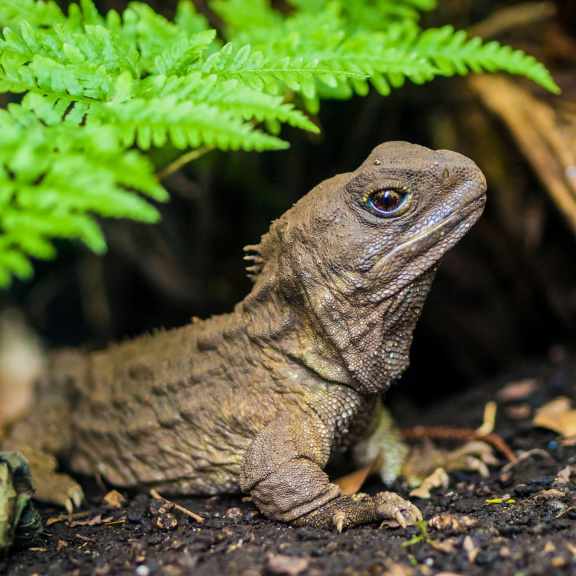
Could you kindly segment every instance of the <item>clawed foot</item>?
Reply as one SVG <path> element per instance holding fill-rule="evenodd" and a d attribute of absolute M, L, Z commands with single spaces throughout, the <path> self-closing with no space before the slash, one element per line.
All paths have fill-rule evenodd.
<path fill-rule="evenodd" d="M 423 519 L 421 512 L 414 504 L 402 498 L 397 494 L 392 492 L 383 492 L 376 495 L 375 499 L 380 502 L 377 507 L 376 512 L 380 520 L 396 520 L 403 529 L 417 521 L 422 521 Z"/>
<path fill-rule="evenodd" d="M 36 487 L 36 491 L 34 495 L 35 500 L 64 507 L 71 514 L 75 508 L 81 507 L 84 497 L 83 491 L 78 483 L 66 474 L 56 472 L 57 462 L 53 456 L 42 452 L 25 450 L 23 453 L 29 464 Z"/>
<path fill-rule="evenodd" d="M 53 473 L 50 475 L 34 475 L 37 482 L 37 487 L 35 499 L 42 502 L 62 506 L 71 514 L 75 508 L 81 507 L 84 497 L 83 490 L 72 478 L 65 474 Z"/>
<path fill-rule="evenodd" d="M 423 519 L 420 510 L 410 502 L 391 492 L 382 492 L 374 496 L 360 493 L 350 496 L 341 496 L 318 509 L 295 520 L 293 525 L 302 526 L 307 525 L 320 528 L 333 529 L 339 532 L 346 528 L 390 520 L 395 521 L 404 528 Z"/>

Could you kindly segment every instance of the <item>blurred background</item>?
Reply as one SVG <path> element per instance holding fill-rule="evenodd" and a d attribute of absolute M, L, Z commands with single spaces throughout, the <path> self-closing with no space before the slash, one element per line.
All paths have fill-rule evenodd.
<path fill-rule="evenodd" d="M 282 136 L 292 144 L 287 151 L 261 153 L 211 152 L 163 180 L 173 199 L 159 208 L 163 216 L 160 225 L 146 225 L 125 221 L 103 221 L 110 251 L 100 258 L 77 244 L 62 243 L 57 261 L 37 263 L 35 279 L 29 283 L 16 282 L 10 291 L 0 292 L 0 309 L 7 312 L 0 321 L 0 341 L 16 368 L 35 367 L 37 344 L 49 348 L 78 345 L 95 348 L 158 328 L 183 325 L 193 316 L 205 317 L 228 311 L 251 289 L 243 259 L 243 246 L 257 243 L 271 222 L 321 180 L 356 168 L 376 144 L 390 140 L 405 140 L 431 147 L 452 149 L 471 157 L 487 175 L 489 189 L 486 213 L 468 236 L 444 258 L 415 335 L 411 366 L 400 387 L 403 395 L 416 395 L 422 404 L 458 389 L 476 386 L 512 365 L 525 365 L 542 358 L 563 356 L 565 345 L 576 342 L 576 1 L 525 2 L 478 0 L 441 0 L 439 10 L 425 15 L 424 27 L 452 24 L 457 28 L 522 49 L 546 64 L 564 93 L 554 96 L 532 83 L 510 76 L 488 75 L 436 80 L 420 87 L 408 83 L 385 99 L 373 91 L 366 97 L 343 102 L 325 101 L 316 122 L 323 128 L 320 137 L 285 128 Z M 18 411 L 26 401 L 23 387 L 18 397 L 0 396 L 0 412 Z M 170 0 L 149 1 L 157 11 L 171 17 L 176 4 Z M 125 9 L 125 0 L 99 0 L 100 11 Z M 201 0 L 196 6 L 215 22 Z M 33 331 L 23 331 L 22 321 Z"/>

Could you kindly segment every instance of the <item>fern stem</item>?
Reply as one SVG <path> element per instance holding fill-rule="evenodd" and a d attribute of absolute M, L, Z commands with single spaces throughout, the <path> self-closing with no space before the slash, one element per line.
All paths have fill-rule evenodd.
<path fill-rule="evenodd" d="M 198 158 L 208 152 L 216 148 L 216 146 L 205 146 L 193 150 L 181 156 L 161 170 L 156 175 L 158 180 L 162 180 L 177 171 L 186 164 Z"/>

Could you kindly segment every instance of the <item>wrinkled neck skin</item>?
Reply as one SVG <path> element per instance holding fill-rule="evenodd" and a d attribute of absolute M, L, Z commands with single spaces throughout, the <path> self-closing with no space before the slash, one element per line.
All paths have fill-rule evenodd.
<path fill-rule="evenodd" d="M 326 286 L 316 286 L 314 290 L 303 294 L 284 294 L 275 277 L 255 286 L 251 294 L 238 306 L 250 320 L 247 325 L 249 338 L 261 346 L 271 347 L 300 362 L 326 380 L 351 386 L 362 394 L 377 394 L 387 389 L 408 367 L 412 335 L 437 268 L 435 266 L 408 285 L 376 303 L 360 294 L 352 295 L 335 293 Z"/>
<path fill-rule="evenodd" d="M 263 264 L 252 291 L 236 308 L 245 319 L 249 338 L 258 345 L 275 349 L 301 363 L 325 380 L 348 385 L 363 394 L 376 394 L 383 391 L 404 372 L 408 365 L 412 334 L 437 268 L 437 261 L 424 268 L 404 264 L 403 283 L 392 273 L 393 263 L 380 256 L 364 266 L 366 246 L 362 246 L 355 257 L 347 253 L 339 259 L 334 256 L 343 240 L 338 235 L 338 217 L 333 215 L 326 220 L 324 230 L 303 229 L 301 225 L 290 229 L 297 206 L 274 223 L 258 248 Z M 348 175 L 340 175 L 328 182 L 330 186 L 338 185 Z M 312 192 L 322 191 L 320 186 Z M 326 241 L 326 231 L 331 242 Z"/>

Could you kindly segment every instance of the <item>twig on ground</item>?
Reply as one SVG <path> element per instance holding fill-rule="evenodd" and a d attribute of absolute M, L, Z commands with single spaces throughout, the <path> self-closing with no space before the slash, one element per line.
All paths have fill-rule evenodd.
<path fill-rule="evenodd" d="M 200 523 L 204 522 L 204 518 L 175 503 L 169 500 L 162 496 L 154 489 L 150 489 L 149 493 L 153 498 L 157 499 L 161 499 L 168 503 L 173 505 L 175 508 L 188 515 Z"/>

